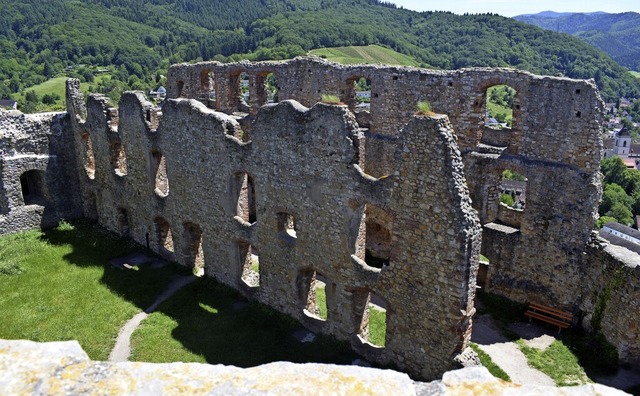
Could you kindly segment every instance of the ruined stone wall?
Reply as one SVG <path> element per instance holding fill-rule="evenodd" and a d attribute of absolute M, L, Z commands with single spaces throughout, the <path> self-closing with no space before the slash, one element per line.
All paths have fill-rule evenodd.
<path fill-rule="evenodd" d="M 582 312 L 582 324 L 584 328 L 600 332 L 617 348 L 620 360 L 637 367 L 640 363 L 640 297 L 640 257 L 626 248 L 610 244 L 604 239 L 595 236 L 587 248 L 588 260 L 588 269 L 587 274 L 582 282 L 583 287 L 589 285 L 590 294 L 585 293 L 579 307 Z"/>
<path fill-rule="evenodd" d="M 162 255 L 230 285 L 247 295 L 297 318 L 310 329 L 350 340 L 354 349 L 374 361 L 394 364 L 419 378 L 433 378 L 451 367 L 452 357 L 466 347 L 470 334 L 480 237 L 480 228 L 464 182 L 461 155 L 446 117 L 413 119 L 398 139 L 394 175 L 380 180 L 366 175 L 361 168 L 365 138 L 352 113 L 344 106 L 317 104 L 310 109 L 293 100 L 260 108 L 248 133 L 234 117 L 210 109 L 197 100 L 167 99 L 160 114 L 140 93 L 124 93 L 117 111 L 100 95 L 91 95 L 85 111 L 80 100 L 70 101 L 76 147 L 85 206 L 85 213 L 110 229 L 129 236 Z M 373 346 L 367 339 L 369 303 L 386 308 L 386 346 Z M 328 317 L 320 318 L 314 308 L 316 278 L 325 283 Z M 376 269 L 367 253 L 388 254 L 386 265 Z M 73 80 L 67 85 L 73 99 L 78 91 Z M 254 260 L 259 262 L 259 272 L 250 269 Z M 427 240 L 448 246 L 446 250 Z M 154 130 L 153 119 L 161 119 Z"/>
<path fill-rule="evenodd" d="M 82 216 L 77 209 L 79 201 L 79 186 L 74 174 L 75 160 L 73 153 L 73 141 L 65 113 L 25 115 L 17 111 L 0 111 L 0 234 L 19 231 L 31 228 L 52 226 L 62 219 L 69 219 Z"/>
<path fill-rule="evenodd" d="M 30 169 L 46 169 L 46 180 L 53 180 L 55 218 L 82 214 L 153 249 L 160 254 L 241 290 L 244 294 L 294 316 L 310 329 L 350 340 L 355 350 L 377 362 L 391 362 L 419 377 L 432 378 L 447 369 L 451 356 L 462 349 L 468 340 L 479 251 L 489 258 L 486 289 L 520 301 L 537 301 L 587 316 L 596 312 L 590 299 L 607 288 L 600 280 L 585 286 L 581 279 L 596 279 L 599 271 L 608 266 L 608 258 L 587 259 L 588 245 L 601 189 L 598 171 L 602 104 L 592 82 L 537 76 L 509 69 L 469 69 L 445 72 L 397 67 L 336 65 L 312 57 L 292 61 L 224 64 L 210 62 L 170 67 L 167 100 L 160 109 L 135 92 L 124 94 L 117 109 L 100 95 L 92 95 L 85 106 L 76 79 L 67 84 L 68 117 L 38 124 L 50 146 L 36 145 Z M 505 83 L 516 89 L 513 128 L 498 131 L 483 127 L 487 87 Z M 517 212 L 499 205 L 501 174 L 507 168 L 527 176 L 526 208 Z M 7 165 L 21 157 L 3 152 L 3 192 L 0 202 L 3 213 L 26 213 L 16 194 L 20 171 Z M 620 313 L 610 305 L 603 313 L 612 322 L 601 329 L 622 351 L 626 361 L 638 358 L 638 342 L 617 330 L 634 321 L 615 320 Z M 386 309 L 387 324 L 386 345 L 382 348 L 367 342 L 370 303 Z M 372 85 L 370 114 L 354 114 L 353 80 L 366 76 Z M 265 82 L 269 73 L 276 75 L 280 104 L 267 104 Z M 314 295 L 317 284 L 325 284 L 328 318 L 319 318 Z M 417 102 L 425 100 L 447 117 L 414 117 Z M 30 116 L 5 116 L 1 125 L 36 125 Z M 316 104 L 323 94 L 337 94 L 345 103 L 344 107 Z M 633 286 L 623 286 L 611 299 L 623 303 L 636 295 Z M 249 103 L 241 102 L 239 83 L 244 72 L 249 80 Z M 24 144 L 19 153 L 32 153 L 30 144 Z M 22 228 L 5 221 L 8 232 Z M 38 225 L 21 220 L 15 224 Z"/>

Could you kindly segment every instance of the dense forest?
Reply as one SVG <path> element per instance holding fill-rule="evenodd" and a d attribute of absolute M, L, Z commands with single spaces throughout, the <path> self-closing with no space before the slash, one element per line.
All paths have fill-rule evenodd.
<path fill-rule="evenodd" d="M 618 14 L 600 13 L 571 13 L 567 14 L 545 13 L 516 16 L 515 19 L 547 29 L 570 34 L 580 38 L 607 53 L 620 64 L 633 70 L 640 71 L 640 13 L 627 12 Z"/>
<path fill-rule="evenodd" d="M 183 61 L 250 59 L 254 60 L 291 58 L 316 48 L 355 45 L 379 44 L 413 57 L 424 67 L 451 69 L 473 66 L 509 66 L 541 74 L 562 75 L 574 78 L 595 78 L 606 101 L 612 101 L 621 96 L 640 97 L 640 82 L 605 54 L 580 40 L 496 15 L 458 15 L 442 12 L 414 12 L 375 0 L 89 0 L 83 1 L 71 0 L 0 0 L 0 92 L 1 99 L 62 73 L 71 66 L 76 67 L 71 74 L 91 82 L 93 77 L 87 66 L 111 67 L 110 78 L 101 80 L 97 89 L 112 96 L 124 89 L 148 89 L 157 87 L 170 64 Z"/>

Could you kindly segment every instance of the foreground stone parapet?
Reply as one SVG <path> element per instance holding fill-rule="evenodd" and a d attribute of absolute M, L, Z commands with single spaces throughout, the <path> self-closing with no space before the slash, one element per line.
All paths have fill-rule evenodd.
<path fill-rule="evenodd" d="M 0 388 L 3 394 L 14 395 L 183 395 L 374 395 L 428 395 L 501 394 L 554 395 L 625 395 L 625 393 L 608 387 L 596 384 L 570 388 L 523 386 L 507 383 L 491 376 L 485 368 L 469 368 L 445 373 L 442 380 L 429 383 L 416 383 L 405 374 L 393 371 L 353 366 L 342 366 L 323 364 L 297 364 L 286 362 L 278 362 L 246 369 L 231 366 L 184 363 L 157 364 L 149 363 L 115 363 L 91 361 L 76 341 L 37 343 L 29 341 L 10 341 L 0 340 Z"/>

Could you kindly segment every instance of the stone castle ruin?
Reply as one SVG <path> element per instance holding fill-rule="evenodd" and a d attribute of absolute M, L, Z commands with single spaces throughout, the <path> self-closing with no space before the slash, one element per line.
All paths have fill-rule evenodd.
<path fill-rule="evenodd" d="M 447 72 L 401 67 L 341 66 L 315 58 L 298 58 L 286 62 L 178 64 L 169 69 L 167 99 L 159 108 L 138 92 L 125 93 L 116 109 L 102 95 L 90 95 L 86 106 L 76 79 L 67 82 L 67 113 L 55 115 L 24 115 L 16 111 L 0 111 L 1 153 L 0 233 L 53 224 L 61 218 L 86 217 L 143 244 L 163 256 L 236 288 L 245 295 L 295 317 L 309 329 L 350 341 L 354 350 L 374 362 L 394 364 L 417 378 L 435 379 L 451 367 L 452 359 L 466 348 L 471 334 L 476 285 L 518 301 L 536 301 L 576 313 L 576 325 L 601 332 L 618 348 L 622 361 L 640 364 L 640 268 L 626 257 L 591 234 L 601 193 L 600 176 L 602 104 L 593 82 L 540 76 L 508 69 L 467 69 Z M 487 88 L 505 84 L 515 89 L 512 128 L 495 129 L 484 127 Z M 526 176 L 526 208 L 515 209 L 500 203 L 502 173 L 508 169 Z M 370 305 L 386 309 L 385 345 L 372 345 L 368 338 Z M 357 112 L 354 83 L 364 77 L 370 84 L 370 110 Z M 326 289 L 326 318 L 318 314 L 317 287 Z M 429 101 L 437 115 L 415 115 L 418 101 Z M 338 95 L 345 105 L 320 104 L 322 94 Z M 489 259 L 489 266 L 479 264 L 480 253 Z M 277 103 L 269 103 L 276 89 Z"/>

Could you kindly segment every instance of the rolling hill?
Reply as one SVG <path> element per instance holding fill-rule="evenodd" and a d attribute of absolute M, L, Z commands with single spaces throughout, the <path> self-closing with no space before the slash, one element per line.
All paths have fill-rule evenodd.
<path fill-rule="evenodd" d="M 409 56 L 397 52 L 393 50 L 376 45 L 371 45 L 367 46 L 353 46 L 315 49 L 308 52 L 312 55 L 315 55 L 326 59 L 330 61 L 345 64 L 384 64 L 406 66 L 418 66 L 419 64 L 416 60 Z"/>
<path fill-rule="evenodd" d="M 605 99 L 614 100 L 620 96 L 640 97 L 640 82 L 602 52 L 578 39 L 496 15 L 459 15 L 443 12 L 415 12 L 376 0 L 88 0 L 52 0 L 45 2 L 38 0 L 0 0 L 0 93 L 1 98 L 60 75 L 70 65 L 112 65 L 112 77 L 100 82 L 99 90 L 115 98 L 122 89 L 144 89 L 157 87 L 170 64 L 181 61 L 250 59 L 257 60 L 290 58 L 319 48 L 380 46 L 404 55 L 423 67 L 450 69 L 474 66 L 514 67 L 539 74 L 562 75 L 574 78 L 595 78 Z M 354 50 L 333 50 L 337 57 L 341 51 L 349 58 Z M 384 57 L 388 55 L 371 55 L 370 51 L 355 57 Z"/>
<path fill-rule="evenodd" d="M 537 14 L 515 16 L 514 19 L 550 30 L 569 34 L 577 37 L 609 54 L 616 61 L 632 70 L 640 71 L 640 14 L 633 12 L 615 14 L 603 13 L 562 13 L 545 12 Z"/>

